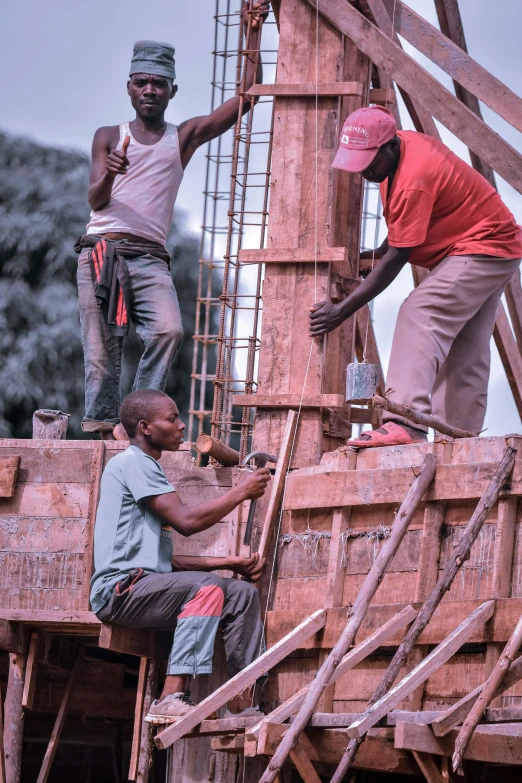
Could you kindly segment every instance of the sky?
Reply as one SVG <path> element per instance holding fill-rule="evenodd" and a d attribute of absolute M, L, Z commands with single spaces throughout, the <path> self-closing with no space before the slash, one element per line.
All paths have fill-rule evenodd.
<path fill-rule="evenodd" d="M 116 3 L 111 0 L 92 0 L 88 3 L 53 0 L 52 4 L 28 0 L 7 0 L 3 7 L 0 31 L 0 64 L 3 74 L 0 129 L 58 147 L 75 148 L 89 152 L 93 134 L 99 126 L 117 124 L 133 117 L 125 85 L 134 40 L 145 38 L 169 41 L 175 45 L 178 93 L 168 110 L 167 119 L 177 124 L 190 117 L 208 112 L 210 104 L 215 2 L 211 0 L 189 3 L 184 0 L 151 0 L 145 5 L 137 0 Z M 519 39 L 522 26 L 522 4 L 517 0 L 501 0 L 500 4 L 486 0 L 459 0 L 470 55 L 516 92 L 522 80 L 522 63 Z M 520 422 L 498 356 L 494 350 L 486 427 L 488 435 L 520 430 Z M 374 314 L 377 337 L 383 364 L 387 366 L 392 328 L 400 304 L 411 288 L 411 275 L 407 268 L 392 287 L 376 300 Z M 200 149 L 192 159 L 180 189 L 176 208 L 186 213 L 188 227 L 197 234 L 201 221 L 205 166 L 205 149 Z M 514 147 L 522 152 L 522 136 L 484 106 L 485 120 Z M 522 197 L 499 180 L 499 191 L 518 221 L 522 224 Z M 409 0 L 408 4 L 435 25 L 436 17 L 432 0 Z M 441 128 L 443 140 L 466 159 L 467 150 L 445 129 Z M 450 79 L 421 55 L 415 57 L 450 88 Z M 412 48 L 405 44 L 406 50 L 414 54 Z"/>

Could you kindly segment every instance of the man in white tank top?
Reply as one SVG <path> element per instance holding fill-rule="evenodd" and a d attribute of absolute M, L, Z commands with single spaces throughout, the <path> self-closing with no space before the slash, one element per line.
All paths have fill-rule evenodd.
<path fill-rule="evenodd" d="M 79 307 L 85 363 L 85 416 L 81 426 L 85 432 L 99 432 L 103 439 L 126 437 L 119 424 L 121 359 L 124 337 L 132 320 L 143 343 L 144 348 L 132 389 L 164 389 L 171 366 L 182 340 L 181 314 L 171 275 L 166 242 L 178 190 L 186 167 L 196 149 L 230 129 L 237 121 L 240 99 L 236 95 L 208 115 L 196 117 L 175 126 L 165 121 L 165 111 L 178 90 L 175 83 L 174 48 L 169 44 L 151 41 L 139 41 L 135 44 L 127 88 L 136 116 L 131 122 L 100 128 L 94 134 L 88 200 L 92 210 L 86 232 L 74 246 L 79 255 L 78 274 Z M 269 0 L 254 3 L 250 49 L 257 50 L 262 20 L 268 14 Z M 255 74 L 255 60 L 253 55 L 247 67 L 246 88 L 263 80 L 260 60 Z M 248 21 L 248 3 L 244 3 L 242 13 L 245 28 Z"/>

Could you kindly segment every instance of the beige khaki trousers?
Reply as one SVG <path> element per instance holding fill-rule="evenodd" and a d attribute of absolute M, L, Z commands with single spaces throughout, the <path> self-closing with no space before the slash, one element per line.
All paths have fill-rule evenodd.
<path fill-rule="evenodd" d="M 394 334 L 386 384 L 387 389 L 394 389 L 391 399 L 438 418 L 453 426 L 477 433 L 482 429 L 486 410 L 490 362 L 490 342 L 494 327 L 496 313 L 502 293 L 520 263 L 520 259 L 505 259 L 474 255 L 470 256 L 449 256 L 443 259 L 401 305 Z M 385 412 L 383 419 L 412 424 L 396 416 Z"/>

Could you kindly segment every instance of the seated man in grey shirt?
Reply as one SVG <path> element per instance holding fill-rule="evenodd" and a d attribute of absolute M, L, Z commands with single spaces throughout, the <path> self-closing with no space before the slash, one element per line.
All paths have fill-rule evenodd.
<path fill-rule="evenodd" d="M 121 405 L 121 421 L 130 439 L 130 446 L 109 461 L 103 473 L 94 537 L 95 572 L 91 581 L 91 605 L 100 620 L 132 628 L 144 628 L 174 631 L 173 646 L 168 660 L 167 675 L 160 699 L 153 703 L 146 720 L 152 723 L 168 723 L 194 709 L 186 694 L 187 676 L 211 673 L 216 629 L 221 622 L 229 675 L 233 676 L 254 660 L 265 649 L 258 591 L 249 581 L 222 578 L 209 572 L 219 569 L 229 569 L 254 581 L 260 576 L 264 564 L 256 554 L 248 558 L 173 557 L 171 528 L 186 536 L 206 530 L 220 521 L 244 500 L 262 497 L 271 476 L 267 468 L 257 470 L 219 498 L 191 507 L 184 506 L 158 461 L 163 451 L 178 451 L 186 426 L 181 422 L 176 404 L 165 393 L 154 390 L 140 390 L 129 395 Z M 229 705 L 231 712 L 248 714 L 249 696 L 238 696 Z"/>

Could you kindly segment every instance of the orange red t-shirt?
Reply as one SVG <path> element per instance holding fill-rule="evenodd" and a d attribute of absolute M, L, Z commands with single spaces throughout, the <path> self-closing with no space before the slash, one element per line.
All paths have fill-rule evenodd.
<path fill-rule="evenodd" d="M 522 258 L 522 231 L 494 188 L 476 171 L 441 142 L 424 134 L 412 131 L 397 131 L 401 141 L 400 158 L 389 195 L 387 180 L 380 184 L 380 189 L 388 231 L 388 242 L 391 247 L 414 247 L 409 260 L 413 264 L 431 269 L 448 255 L 468 255 L 477 254 L 505 258 Z"/>

